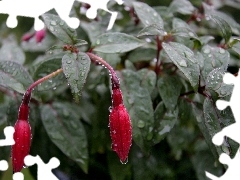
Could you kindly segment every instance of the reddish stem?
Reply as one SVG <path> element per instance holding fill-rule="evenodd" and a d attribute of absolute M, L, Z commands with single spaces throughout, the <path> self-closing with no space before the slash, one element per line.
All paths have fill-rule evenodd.
<path fill-rule="evenodd" d="M 112 67 L 111 65 L 110 65 L 104 60 L 100 57 L 96 55 L 95 55 L 92 53 L 87 52 L 86 54 L 88 55 L 93 62 L 101 63 L 103 65 L 109 70 L 111 74 L 112 88 L 113 89 L 119 88 L 120 86 L 120 82 L 118 77 L 115 71 Z"/>

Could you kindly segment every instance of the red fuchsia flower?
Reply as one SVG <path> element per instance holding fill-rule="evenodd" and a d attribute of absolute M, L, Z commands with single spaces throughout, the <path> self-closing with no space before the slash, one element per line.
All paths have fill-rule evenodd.
<path fill-rule="evenodd" d="M 31 141 L 31 129 L 30 125 L 28 121 L 29 112 L 29 108 L 28 104 L 29 102 L 30 96 L 26 95 L 25 98 L 20 106 L 19 110 L 18 119 L 16 122 L 14 127 L 15 131 L 13 135 L 13 140 L 14 138 L 15 143 L 12 147 L 11 153 L 12 155 L 12 160 L 13 172 L 20 172 L 24 165 L 24 158 L 29 154 Z"/>
<path fill-rule="evenodd" d="M 132 142 L 132 128 L 129 114 L 123 103 L 122 95 L 121 91 L 119 87 L 115 88 L 113 86 L 112 95 L 112 107 L 109 118 L 110 134 L 112 141 L 112 147 L 113 151 L 115 151 L 119 157 L 122 163 L 126 163 L 128 159 L 128 156 L 129 152 Z"/>
<path fill-rule="evenodd" d="M 41 41 L 45 38 L 46 34 L 46 29 L 42 29 L 42 30 L 36 32 L 35 35 L 36 42 L 38 43 L 43 42 Z"/>
<path fill-rule="evenodd" d="M 23 35 L 22 40 L 23 41 L 28 41 L 36 34 L 34 33 L 27 33 Z"/>
<path fill-rule="evenodd" d="M 41 41 L 45 38 L 46 34 L 46 29 L 42 29 L 42 30 L 37 31 L 33 33 L 27 33 L 23 35 L 22 40 L 23 41 L 28 41 L 32 38 L 35 37 L 36 42 L 38 43 L 43 42 Z"/>

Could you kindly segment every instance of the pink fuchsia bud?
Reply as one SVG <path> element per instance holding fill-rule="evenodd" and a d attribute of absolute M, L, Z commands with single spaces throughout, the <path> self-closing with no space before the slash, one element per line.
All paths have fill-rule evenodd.
<path fill-rule="evenodd" d="M 23 35 L 22 40 L 23 41 L 28 41 L 36 34 L 34 33 L 27 33 Z"/>
<path fill-rule="evenodd" d="M 36 42 L 38 43 L 42 42 L 43 38 L 44 39 L 46 35 L 46 30 L 44 29 L 41 30 L 36 32 L 35 35 Z"/>
<path fill-rule="evenodd" d="M 30 150 L 31 136 L 31 128 L 29 122 L 26 120 L 24 120 L 18 119 L 14 127 L 15 131 L 13 135 L 13 140 L 14 138 L 15 143 L 12 147 L 12 152 L 11 150 L 12 156 L 12 160 L 13 172 L 20 172 L 22 169 L 24 165 L 24 158 L 28 155 Z"/>
<path fill-rule="evenodd" d="M 128 159 L 128 156 L 129 152 L 132 142 L 132 129 L 131 124 L 130 117 L 126 109 L 123 104 L 121 104 L 117 106 L 112 108 L 109 118 L 110 134 L 112 141 L 112 147 L 113 151 L 115 151 L 119 157 L 121 162 L 124 163 L 126 163 Z"/>

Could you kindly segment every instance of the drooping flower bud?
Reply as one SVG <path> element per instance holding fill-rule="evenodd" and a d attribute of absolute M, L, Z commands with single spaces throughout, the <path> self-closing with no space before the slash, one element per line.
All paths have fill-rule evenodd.
<path fill-rule="evenodd" d="M 110 113 L 109 119 L 110 133 L 112 141 L 112 147 L 113 151 L 115 151 L 119 157 L 121 162 L 124 163 L 128 162 L 127 161 L 128 155 L 132 142 L 132 130 L 130 118 L 128 113 L 126 109 L 123 104 L 118 105 L 120 106 L 113 107 Z"/>
<path fill-rule="evenodd" d="M 31 141 L 31 129 L 30 125 L 28 121 L 29 111 L 29 103 L 31 95 L 31 91 L 27 91 L 24 96 L 22 103 L 20 106 L 19 110 L 18 119 L 15 124 L 14 129 L 15 131 L 13 135 L 13 140 L 14 138 L 15 143 L 12 147 L 11 153 L 12 159 L 13 172 L 20 172 L 24 165 L 24 158 L 29 154 Z"/>
<path fill-rule="evenodd" d="M 110 113 L 109 120 L 110 134 L 112 141 L 112 147 L 113 151 L 115 151 L 119 157 L 122 163 L 126 163 L 128 158 L 128 154 L 132 143 L 132 130 L 130 118 L 129 114 L 123 103 L 122 94 L 121 89 L 120 91 L 119 85 L 117 86 L 113 85 L 112 92 L 112 109 Z"/>
<path fill-rule="evenodd" d="M 36 34 L 34 33 L 27 33 L 22 36 L 22 41 L 28 41 Z"/>

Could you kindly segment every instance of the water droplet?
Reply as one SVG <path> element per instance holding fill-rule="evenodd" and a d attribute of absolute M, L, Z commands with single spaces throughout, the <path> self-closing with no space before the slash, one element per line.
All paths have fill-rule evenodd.
<path fill-rule="evenodd" d="M 140 128 L 144 128 L 145 124 L 145 122 L 141 120 L 139 120 L 137 126 Z"/>
<path fill-rule="evenodd" d="M 224 54 L 225 52 L 225 50 L 221 48 L 219 49 L 219 53 Z"/>
<path fill-rule="evenodd" d="M 66 62 L 69 64 L 73 63 L 72 62 L 71 59 L 68 59 Z"/>
<path fill-rule="evenodd" d="M 50 31 L 54 31 L 54 27 L 52 26 L 49 27 Z"/>
<path fill-rule="evenodd" d="M 193 32 L 189 32 L 188 34 L 190 37 L 194 37 L 194 33 Z"/>
<path fill-rule="evenodd" d="M 109 112 L 112 112 L 112 107 L 111 106 L 108 108 Z"/>
<path fill-rule="evenodd" d="M 108 38 L 108 42 L 112 42 L 114 41 L 110 38 Z"/>
<path fill-rule="evenodd" d="M 179 65 L 185 67 L 187 67 L 187 63 L 183 60 L 179 61 L 181 62 L 178 62 Z"/>
<path fill-rule="evenodd" d="M 100 40 L 98 38 L 96 41 L 97 46 L 98 45 L 100 44 Z"/>
<path fill-rule="evenodd" d="M 54 26 L 57 25 L 56 21 L 51 21 L 50 24 Z"/>
<path fill-rule="evenodd" d="M 156 18 L 157 14 L 156 11 L 155 13 L 154 11 L 153 16 L 155 16 Z"/>
<path fill-rule="evenodd" d="M 206 48 L 202 51 L 206 54 L 210 53 L 210 49 Z"/>
<path fill-rule="evenodd" d="M 126 160 L 122 161 L 121 160 L 119 161 L 123 164 L 127 164 L 128 160 L 128 157 Z"/>
<path fill-rule="evenodd" d="M 64 21 L 61 21 L 60 24 L 62 27 L 64 25 Z"/>
<path fill-rule="evenodd" d="M 148 25 L 149 25 L 149 21 L 147 20 L 144 22 Z"/>
<path fill-rule="evenodd" d="M 213 56 L 210 54 L 207 56 L 210 58 Z"/>

